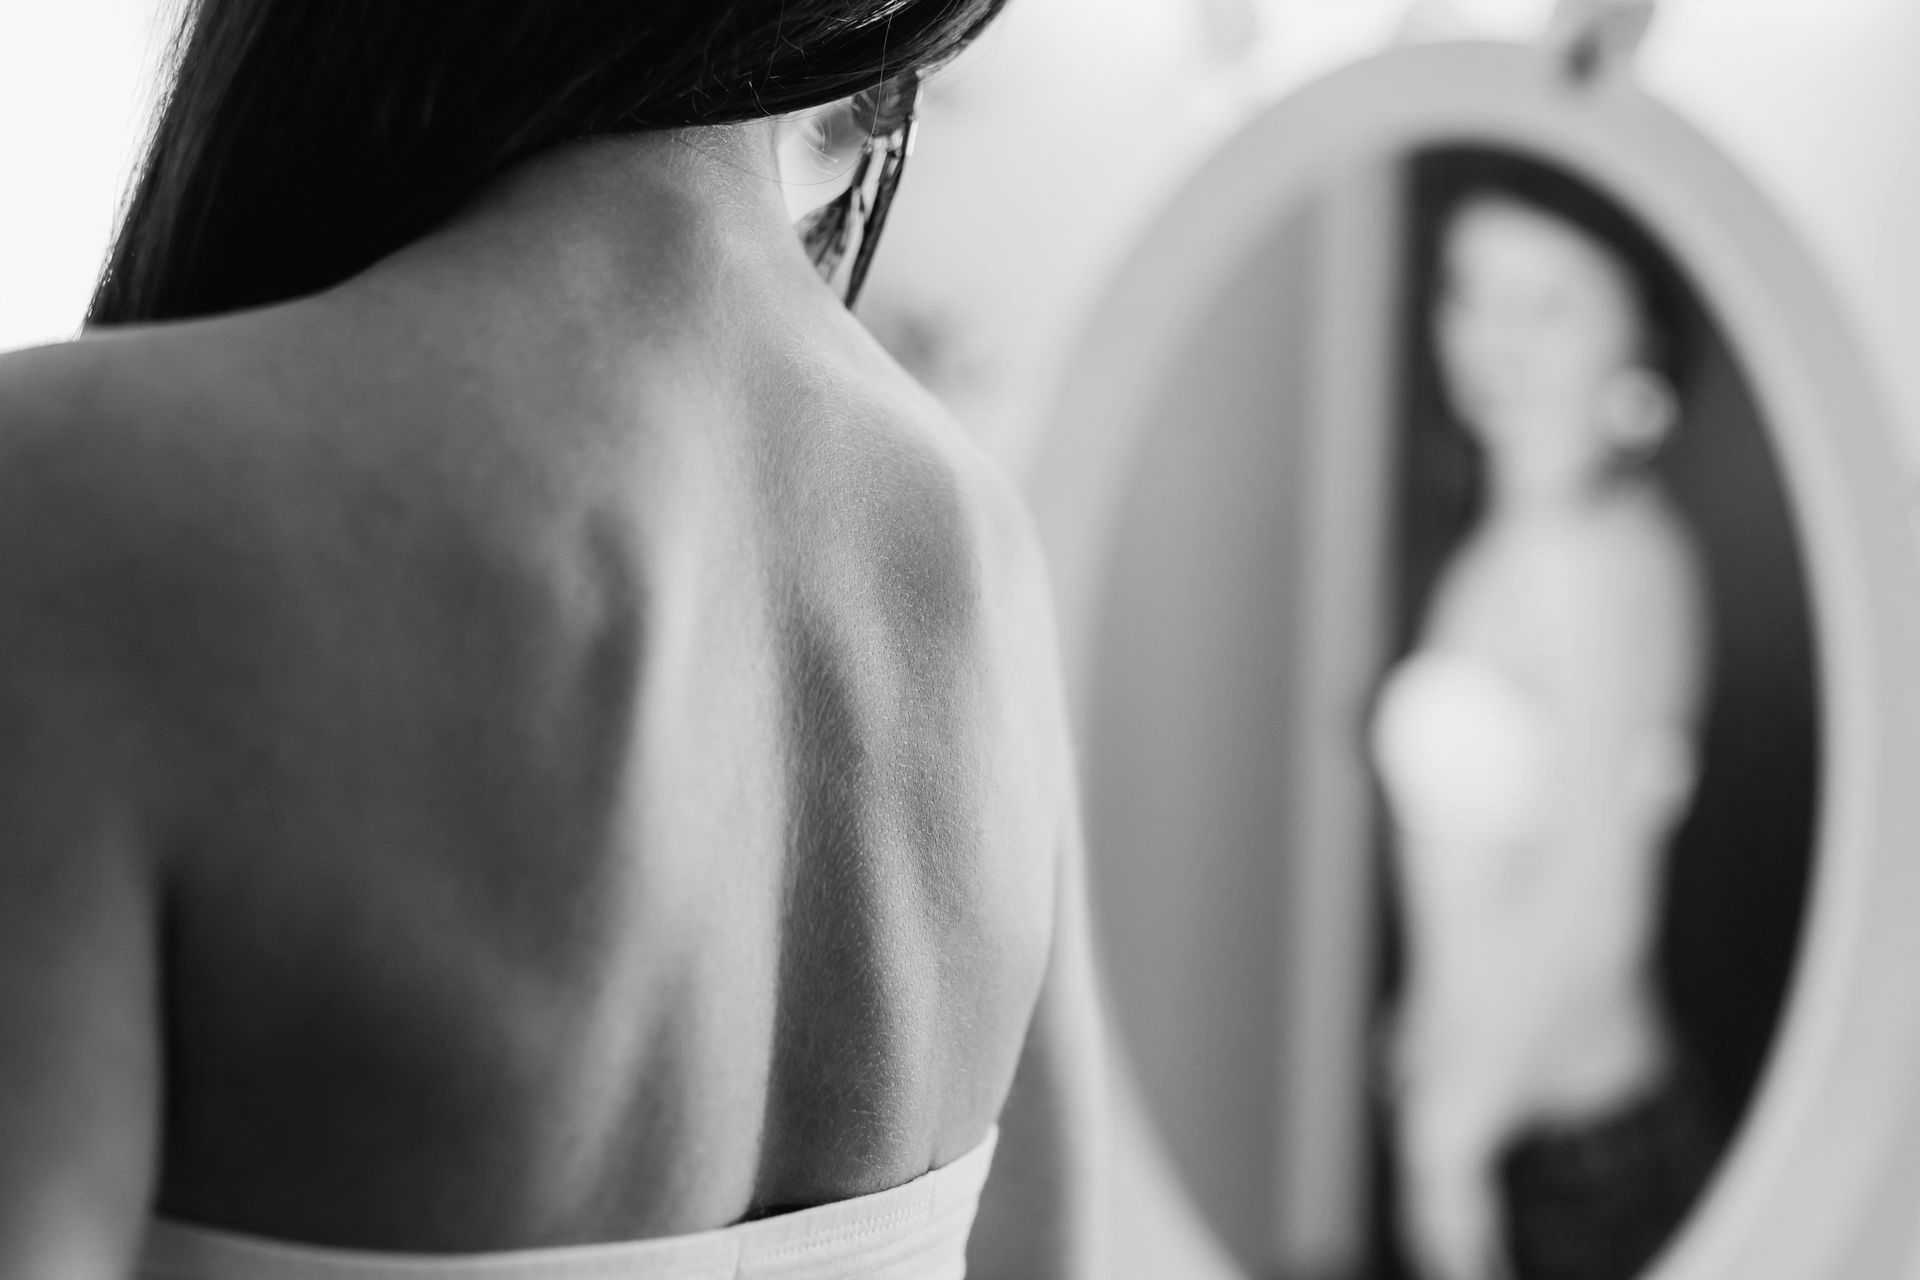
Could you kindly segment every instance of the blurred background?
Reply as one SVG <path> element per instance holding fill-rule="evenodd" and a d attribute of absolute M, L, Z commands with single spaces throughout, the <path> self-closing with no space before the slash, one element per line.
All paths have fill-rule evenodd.
<path fill-rule="evenodd" d="M 1573 9 L 1550 0 L 1013 0 L 1000 24 L 928 87 L 918 144 L 860 313 L 877 336 L 1029 491 L 1062 595 L 1103 947 L 1118 1031 L 1129 1055 L 1140 1167 L 1130 1195 L 1176 1195 L 1194 1214 L 1220 1273 L 1328 1279 L 1414 1275 L 1395 1234 L 1391 1142 L 1378 1086 L 1380 1028 L 1407 976 L 1389 826 L 1362 742 L 1381 673 L 1416 645 L 1417 620 L 1467 521 L 1423 326 L 1432 293 L 1431 155 L 1366 155 L 1276 210 L 1235 271 L 1160 319 L 1151 288 L 1114 289 L 1144 262 L 1181 260 L 1166 213 L 1193 192 L 1222 148 L 1315 82 L 1401 48 L 1473 40 L 1538 46 Z M 1656 946 L 1659 987 L 1732 1124 L 1759 1090 L 1801 942 L 1821 796 L 1819 634 L 1793 486 L 1769 418 L 1767 379 L 1737 346 L 1724 308 L 1676 261 L 1697 363 L 1685 435 L 1659 466 L 1703 547 L 1717 652 L 1697 799 L 1665 859 Z M 1920 133 L 1920 6 L 1905 0 L 1674 0 L 1652 7 L 1652 24 L 1630 74 L 1750 179 L 1847 322 L 1889 428 L 1876 447 L 1906 459 L 1920 443 Z M 0 9 L 0 350 L 74 335 L 147 119 L 173 6 L 153 0 L 64 0 Z M 1160 334 L 1160 374 L 1113 394 L 1114 434 L 1097 431 L 1102 335 L 1122 304 L 1129 333 Z M 1164 1275 L 1193 1229 L 1142 1213 L 1123 1256 L 1127 1275 Z"/>

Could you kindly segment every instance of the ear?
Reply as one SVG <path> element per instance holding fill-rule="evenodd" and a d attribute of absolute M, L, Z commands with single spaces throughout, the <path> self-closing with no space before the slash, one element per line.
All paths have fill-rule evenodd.
<path fill-rule="evenodd" d="M 1657 451 L 1677 425 L 1679 414 L 1678 395 L 1669 380 L 1657 371 L 1636 365 L 1620 369 L 1611 376 L 1604 390 L 1603 428 L 1612 444 L 1623 453 L 1643 457 Z"/>

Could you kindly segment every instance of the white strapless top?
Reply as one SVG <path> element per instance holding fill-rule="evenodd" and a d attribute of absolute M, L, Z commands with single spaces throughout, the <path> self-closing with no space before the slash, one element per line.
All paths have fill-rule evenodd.
<path fill-rule="evenodd" d="M 1381 692 L 1373 725 L 1372 752 L 1397 825 L 1410 836 L 1451 846 L 1492 849 L 1507 848 L 1536 830 L 1545 791 L 1547 732 L 1535 699 L 1499 670 L 1481 661 L 1439 649 L 1417 650 L 1392 670 Z"/>
<path fill-rule="evenodd" d="M 1551 815 L 1546 813 L 1555 762 L 1554 731 L 1538 698 L 1497 667 L 1477 658 L 1438 649 L 1421 649 L 1408 656 L 1387 676 L 1376 709 L 1370 746 L 1398 828 L 1417 841 L 1458 851 L 1477 850 L 1493 855 L 1537 836 Z M 1691 735 L 1682 726 L 1654 724 L 1640 734 L 1615 783 L 1614 796 L 1653 839 L 1663 838 L 1669 825 L 1679 817 L 1695 780 L 1695 754 Z"/>
<path fill-rule="evenodd" d="M 615 1243 L 476 1254 L 398 1254 L 335 1249 L 282 1242 L 157 1218 L 150 1226 L 137 1276 L 142 1280 L 855 1280 L 963 1280 L 967 1240 L 998 1136 L 996 1128 L 970 1153 L 911 1182 L 871 1195 L 689 1235 Z"/>

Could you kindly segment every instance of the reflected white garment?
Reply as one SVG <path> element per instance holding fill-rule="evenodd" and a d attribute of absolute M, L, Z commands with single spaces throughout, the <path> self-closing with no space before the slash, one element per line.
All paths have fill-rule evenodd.
<path fill-rule="evenodd" d="M 1497 864 L 1497 855 L 1537 836 L 1546 819 L 1553 754 L 1552 732 L 1538 698 L 1493 664 L 1462 654 L 1432 648 L 1416 650 L 1391 671 L 1381 693 L 1372 728 L 1372 751 L 1398 827 L 1423 845 L 1447 849 L 1451 863 L 1479 850 L 1489 865 Z M 1680 814 L 1694 783 L 1696 767 L 1691 734 L 1674 725 L 1649 725 L 1636 739 L 1615 793 L 1626 813 L 1657 839 Z M 1423 869 L 1425 874 L 1470 880 L 1486 866 L 1452 865 Z"/>
<path fill-rule="evenodd" d="M 1374 755 L 1398 825 L 1410 835 L 1454 847 L 1500 850 L 1534 834 L 1544 799 L 1547 735 L 1536 700 L 1504 673 L 1484 661 L 1434 648 L 1416 651 L 1394 668 L 1382 690 L 1373 727 Z"/>
<path fill-rule="evenodd" d="M 965 1247 L 997 1139 L 996 1128 L 970 1153 L 911 1182 L 871 1195 L 689 1235 L 605 1244 L 474 1254 L 402 1254 L 344 1250 L 289 1243 L 157 1219 L 151 1224 L 138 1274 L 141 1280 L 853 1280 L 963 1280 Z"/>

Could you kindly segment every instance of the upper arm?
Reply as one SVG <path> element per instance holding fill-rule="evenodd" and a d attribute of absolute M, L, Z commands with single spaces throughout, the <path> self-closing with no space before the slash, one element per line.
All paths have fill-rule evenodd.
<path fill-rule="evenodd" d="M 0 1276 L 101 1277 L 125 1275 L 146 1216 L 156 1155 L 159 1073 L 153 893 L 130 832 L 62 765 L 40 755 L 16 721 L 17 702 L 8 696 L 0 704 L 0 876 Z"/>
<path fill-rule="evenodd" d="M 1059 814 L 1055 852 L 1054 934 L 1045 976 L 1009 1097 L 1002 1112 L 1000 1143 L 968 1249 L 969 1276 L 1106 1279 L 1115 1274 L 1122 1249 L 1132 1274 L 1155 1268 L 1191 1280 L 1241 1274 L 1174 1182 L 1174 1175 L 1154 1146 L 1137 1089 L 1119 1068 L 1120 1049 L 1106 1014 L 1090 902 L 1088 864 L 1068 721 L 1058 678 L 1058 652 L 1048 620 L 1042 634 Z M 1041 600 L 1043 618 L 1050 616 L 1050 605 Z"/>
<path fill-rule="evenodd" d="M 1055 931 L 1048 967 L 1001 1120 L 999 1146 L 969 1246 L 969 1274 L 992 1280 L 997 1277 L 1099 1277 L 1107 1274 L 1103 1253 L 1107 1120 L 1103 1034 L 1089 931 L 1084 869 L 1076 822 L 1062 837 L 1056 893 Z"/>
<path fill-rule="evenodd" d="M 1656 737 L 1689 737 L 1699 714 L 1705 663 L 1702 589 L 1685 546 L 1675 541 L 1638 530 L 1581 550 L 1565 568 L 1540 646 L 1547 656 L 1540 672 L 1556 728 L 1563 765 L 1559 772 L 1563 812 L 1584 811 L 1581 821 L 1601 823 L 1623 804 L 1622 790 L 1640 757 Z"/>
<path fill-rule="evenodd" d="M 87 513 L 71 508 L 72 486 L 48 478 L 46 426 L 0 387 L 0 1277 L 100 1277 L 126 1275 L 148 1210 L 157 1146 L 159 1070 L 153 871 L 135 815 L 140 746 L 84 602 L 72 588 Z"/>
<path fill-rule="evenodd" d="M 1558 952 L 1573 962 L 1580 950 L 1571 943 L 1582 937 L 1603 949 L 1644 926 L 1647 896 L 1663 861 L 1657 856 L 1693 789 L 1705 641 L 1697 583 L 1672 548 L 1647 541 L 1578 559 L 1540 647 L 1549 656 L 1539 675 L 1549 731 L 1542 834 L 1558 855 L 1524 863 L 1535 886 L 1533 920 L 1542 934 L 1559 934 Z"/>
<path fill-rule="evenodd" d="M 998 1277 L 1105 1277 L 1109 1272 L 1105 1257 L 1109 1118 L 1104 1029 L 1094 952 L 1080 807 L 1051 606 L 1036 552 L 1029 552 L 1021 572 L 1032 678 L 1027 692 L 1041 716 L 1054 821 L 1052 937 L 1041 987 L 1000 1123 L 1000 1142 L 969 1246 L 969 1274 L 992 1280 Z"/>

